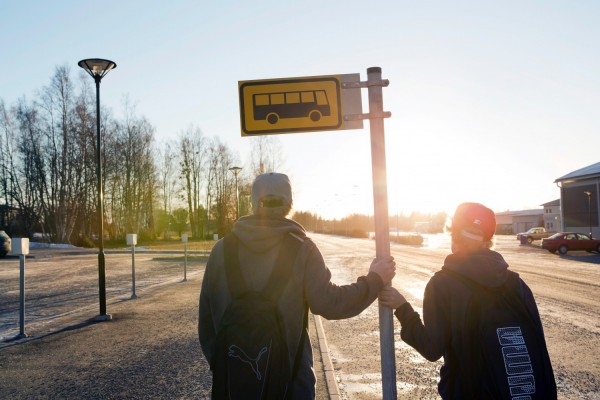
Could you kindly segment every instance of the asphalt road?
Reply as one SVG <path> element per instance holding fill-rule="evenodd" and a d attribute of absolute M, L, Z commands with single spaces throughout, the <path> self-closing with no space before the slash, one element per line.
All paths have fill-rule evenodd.
<path fill-rule="evenodd" d="M 513 271 L 518 272 L 531 288 L 537 301 L 558 386 L 560 399 L 600 399 L 600 253 L 574 252 L 562 257 L 541 249 L 538 241 L 531 245 L 520 245 L 514 236 L 498 236 L 496 250 L 503 254 Z M 324 321 L 324 327 L 343 398 L 351 399 L 381 399 L 381 364 L 379 356 L 379 307 L 375 304 L 354 319 L 338 321 Z M 441 266 L 445 257 L 449 252 L 449 241 L 441 235 L 431 237 L 423 248 L 391 244 L 391 252 L 397 261 L 398 271 L 393 283 L 407 298 L 420 313 L 424 288 L 429 279 Z M 394 319 L 397 388 L 399 398 L 437 399 L 436 385 L 441 361 L 430 363 L 400 340 L 400 324 Z M 336 283 L 349 283 L 366 270 L 375 251 L 374 243 L 362 240 L 313 235 L 334 273 Z"/>

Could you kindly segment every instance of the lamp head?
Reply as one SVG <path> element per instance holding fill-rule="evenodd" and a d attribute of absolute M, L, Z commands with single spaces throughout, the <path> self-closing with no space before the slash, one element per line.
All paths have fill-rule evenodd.
<path fill-rule="evenodd" d="M 103 59 L 94 58 L 92 59 L 85 59 L 78 62 L 78 65 L 91 75 L 96 81 L 100 81 L 110 70 L 116 68 L 116 64 L 112 61 Z"/>

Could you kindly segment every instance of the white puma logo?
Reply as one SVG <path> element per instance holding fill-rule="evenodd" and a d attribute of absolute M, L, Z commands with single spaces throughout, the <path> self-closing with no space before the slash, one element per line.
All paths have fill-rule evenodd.
<path fill-rule="evenodd" d="M 235 345 L 231 345 L 229 348 L 228 356 L 237 358 L 243 362 L 249 364 L 256 376 L 259 381 L 263 378 L 259 370 L 258 362 L 264 353 L 268 351 L 267 347 L 263 347 L 259 352 L 256 358 L 252 358 L 247 355 L 242 349 Z"/>

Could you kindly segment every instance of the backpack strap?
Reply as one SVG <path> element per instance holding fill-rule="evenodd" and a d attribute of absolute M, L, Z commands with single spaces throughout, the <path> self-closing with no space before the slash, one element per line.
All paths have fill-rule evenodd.
<path fill-rule="evenodd" d="M 224 265 L 227 281 L 228 288 L 232 298 L 235 298 L 247 291 L 247 286 L 242 274 L 239 261 L 238 246 L 238 239 L 236 235 L 232 233 L 229 234 L 224 237 Z"/>
<path fill-rule="evenodd" d="M 308 332 L 308 306 L 305 300 L 303 303 L 304 314 L 303 317 L 303 324 L 301 337 L 295 355 L 294 363 L 292 371 L 291 379 L 292 383 L 295 379 L 300 366 L 301 361 L 305 342 Z"/>

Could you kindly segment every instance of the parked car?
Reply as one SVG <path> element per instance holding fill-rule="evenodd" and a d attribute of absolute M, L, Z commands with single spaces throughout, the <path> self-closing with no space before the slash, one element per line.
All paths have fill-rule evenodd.
<path fill-rule="evenodd" d="M 535 227 L 530 229 L 526 232 L 522 232 L 517 234 L 517 240 L 523 242 L 522 237 L 529 244 L 536 240 L 540 240 L 551 236 L 556 232 L 547 232 L 544 227 Z"/>
<path fill-rule="evenodd" d="M 591 238 L 590 236 L 585 234 L 572 232 L 561 232 L 553 235 L 548 238 L 542 240 L 542 244 L 541 247 L 554 254 L 557 250 L 561 254 L 565 254 L 569 251 L 578 251 L 578 250 L 591 252 L 594 251 L 600 253 L 600 240 Z"/>
<path fill-rule="evenodd" d="M 5 257 L 11 250 L 11 239 L 6 233 L 4 230 L 0 230 L 0 257 Z"/>

